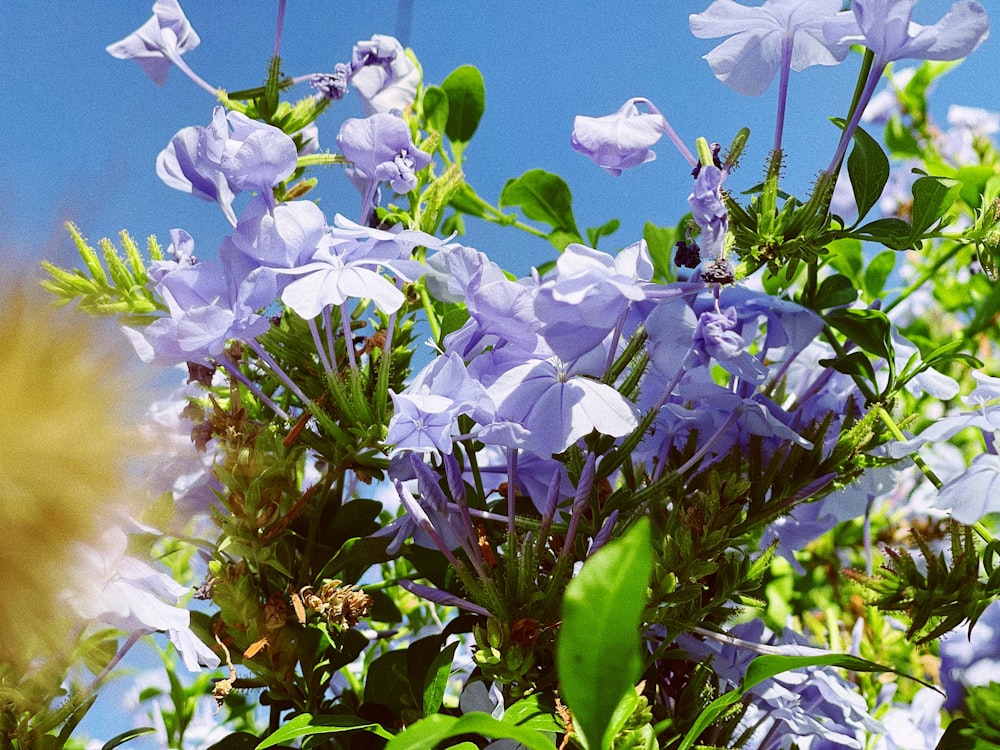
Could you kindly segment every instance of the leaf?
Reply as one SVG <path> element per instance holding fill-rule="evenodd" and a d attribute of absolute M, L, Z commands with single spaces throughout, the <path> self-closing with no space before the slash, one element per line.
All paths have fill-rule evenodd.
<path fill-rule="evenodd" d="M 824 367 L 832 367 L 838 372 L 845 374 L 864 378 L 874 385 L 876 384 L 876 377 L 874 368 L 867 355 L 856 350 L 844 356 L 831 359 L 819 359 L 819 364 Z"/>
<path fill-rule="evenodd" d="M 435 86 L 428 86 L 423 93 L 422 104 L 423 121 L 427 129 L 441 133 L 445 132 L 449 116 L 450 110 L 448 94 L 442 88 Z"/>
<path fill-rule="evenodd" d="M 646 222 L 643 229 L 643 238 L 646 242 L 655 270 L 656 279 L 668 280 L 673 279 L 672 262 L 677 235 L 675 228 L 657 226 L 650 222 Z"/>
<path fill-rule="evenodd" d="M 857 300 L 857 291 L 849 278 L 840 274 L 835 274 L 823 280 L 812 302 L 817 309 L 826 309 L 851 304 Z"/>
<path fill-rule="evenodd" d="M 207 750 L 253 750 L 260 742 L 260 738 L 250 733 L 241 731 L 230 734 L 219 741 L 210 746 Z M 280 746 L 286 748 L 289 746 Z"/>
<path fill-rule="evenodd" d="M 877 242 L 895 250 L 904 250 L 914 245 L 914 234 L 911 226 L 907 222 L 897 218 L 884 218 L 869 223 L 857 229 L 857 234 L 862 239 Z"/>
<path fill-rule="evenodd" d="M 463 65 L 447 76 L 441 85 L 448 98 L 448 113 L 445 131 L 448 138 L 455 144 L 468 142 L 476 130 L 485 109 L 485 88 L 482 75 L 478 69 L 470 65 Z"/>
<path fill-rule="evenodd" d="M 426 750 L 449 738 L 467 734 L 475 734 L 493 739 L 511 739 L 517 741 L 530 750 L 553 750 L 555 743 L 541 732 L 523 727 L 506 724 L 483 712 L 470 712 L 458 718 L 441 714 L 433 714 L 412 724 L 388 743 L 385 750 Z"/>
<path fill-rule="evenodd" d="M 593 750 L 607 747 L 612 738 L 604 737 L 618 704 L 633 688 L 642 671 L 639 627 L 652 568 L 649 522 L 643 518 L 620 539 L 610 543 L 587 560 L 580 573 L 567 587 L 563 603 L 562 625 L 557 644 L 557 669 L 562 693 L 573 715 L 574 724 Z"/>
<path fill-rule="evenodd" d="M 586 228 L 586 232 L 589 245 L 593 248 L 597 248 L 599 239 L 604 236 L 609 236 L 619 229 L 621 222 L 617 219 L 612 219 L 597 227 Z"/>
<path fill-rule="evenodd" d="M 423 715 L 429 715 L 435 712 L 441 707 L 450 675 L 454 654 L 460 642 L 456 641 L 448 645 L 436 655 L 424 679 L 423 694 Z"/>
<path fill-rule="evenodd" d="M 869 134 L 859 127 L 855 131 L 853 136 L 855 144 L 847 160 L 848 171 L 858 210 L 858 221 L 865 216 L 879 199 L 888 180 L 890 173 L 889 161 L 879 144 Z"/>
<path fill-rule="evenodd" d="M 574 234 L 579 242 L 582 242 L 572 211 L 572 196 L 569 187 L 561 177 L 540 169 L 529 170 L 519 177 L 508 180 L 501 193 L 499 205 L 503 207 L 518 206 L 529 219 L 545 223 L 557 230 L 562 230 Z"/>
<path fill-rule="evenodd" d="M 838 309 L 826 313 L 826 321 L 861 348 L 888 361 L 893 359 L 893 349 L 890 336 L 891 326 L 885 314 L 877 310 L 865 309 Z"/>
<path fill-rule="evenodd" d="M 104 744 L 101 750 L 111 750 L 137 737 L 156 732 L 155 727 L 142 727 L 129 730 L 113 737 Z"/>
<path fill-rule="evenodd" d="M 881 296 L 884 285 L 894 268 L 897 254 L 889 249 L 878 254 L 870 261 L 865 269 L 863 280 L 865 292 L 873 299 Z"/>
<path fill-rule="evenodd" d="M 357 717 L 346 715 L 336 715 L 314 716 L 305 712 L 293 718 L 256 746 L 256 750 L 262 750 L 296 738 L 310 735 L 335 733 L 362 729 L 373 733 L 380 737 L 391 740 L 394 736 L 378 724 Z"/>
<path fill-rule="evenodd" d="M 957 180 L 943 177 L 925 176 L 917 179 L 912 188 L 913 202 L 911 218 L 913 237 L 919 236 L 944 215 L 958 197 L 963 185 Z"/>
<path fill-rule="evenodd" d="M 564 729 L 555 716 L 555 704 L 552 696 L 536 693 L 518 701 L 507 708 L 502 718 L 503 723 L 510 724 L 547 732 L 560 732 Z"/>

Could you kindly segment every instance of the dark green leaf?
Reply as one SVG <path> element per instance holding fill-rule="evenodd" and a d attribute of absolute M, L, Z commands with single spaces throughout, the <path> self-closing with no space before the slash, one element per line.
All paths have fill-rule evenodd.
<path fill-rule="evenodd" d="M 906 222 L 897 218 L 885 218 L 871 222 L 859 228 L 856 233 L 866 240 L 877 242 L 895 250 L 904 250 L 912 246 L 915 242 L 912 227 Z"/>
<path fill-rule="evenodd" d="M 960 193 L 962 185 L 958 180 L 948 178 L 929 176 L 925 176 L 917 179 L 912 188 L 913 200 L 911 219 L 913 236 L 920 235 L 930 227 L 947 212 Z"/>
<path fill-rule="evenodd" d="M 875 370 L 867 355 L 857 350 L 844 356 L 833 359 L 819 359 L 819 364 L 824 367 L 833 367 L 836 371 L 853 376 L 858 376 L 873 384 L 876 383 Z"/>
<path fill-rule="evenodd" d="M 867 309 L 838 309 L 826 313 L 827 322 L 865 351 L 888 360 L 894 355 L 890 335 L 891 326 L 885 314 L 877 310 Z"/>
<path fill-rule="evenodd" d="M 102 746 L 102 750 L 111 750 L 137 737 L 156 732 L 156 729 L 152 727 L 143 727 L 129 730 L 113 737 Z"/>
<path fill-rule="evenodd" d="M 454 143 L 467 143 L 475 132 L 485 109 L 485 88 L 482 76 L 478 69 L 470 65 L 465 65 L 458 68 L 446 77 L 441 86 L 448 98 L 448 108 L 447 125 L 445 131 L 449 139 Z"/>
<path fill-rule="evenodd" d="M 441 706 L 451 672 L 451 668 L 455 651 L 459 645 L 459 641 L 454 641 L 443 648 L 435 657 L 424 679 L 423 698 L 423 715 L 428 715 L 437 711 Z"/>
<path fill-rule="evenodd" d="M 957 718 L 951 722 L 936 746 L 935 750 L 986 750 L 983 746 L 978 744 L 973 734 L 975 728 L 966 718 Z"/>
<path fill-rule="evenodd" d="M 226 737 L 210 746 L 209 750 L 254 750 L 260 742 L 260 738 L 252 734 L 245 732 L 237 732 L 226 736 Z M 280 748 L 286 748 L 290 746 L 284 745 Z"/>
<path fill-rule="evenodd" d="M 869 134 L 859 127 L 853 135 L 855 146 L 848 157 L 847 166 L 858 211 L 859 220 L 865 216 L 880 197 L 889 177 L 890 169 L 889 161 L 879 144 Z"/>
<path fill-rule="evenodd" d="M 835 274 L 823 280 L 814 298 L 813 303 L 817 309 L 826 309 L 851 304 L 857 300 L 858 293 L 850 279 L 840 274 Z"/>
<path fill-rule="evenodd" d="M 641 672 L 639 623 L 645 605 L 652 564 L 648 519 L 642 519 L 620 539 L 607 545 L 586 561 L 579 575 L 570 582 L 564 595 L 562 626 L 557 645 L 557 666 L 560 686 L 567 704 L 573 713 L 574 724 L 587 739 L 592 750 L 606 746 L 606 733 L 617 705 L 634 686 Z"/>

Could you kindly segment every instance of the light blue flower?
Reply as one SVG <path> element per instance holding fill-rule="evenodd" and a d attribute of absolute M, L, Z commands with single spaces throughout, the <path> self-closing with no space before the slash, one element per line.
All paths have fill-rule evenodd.
<path fill-rule="evenodd" d="M 842 0 L 768 0 L 758 7 L 747 7 L 730 0 L 715 0 L 704 12 L 688 17 L 692 33 L 699 38 L 731 37 L 704 56 L 717 78 L 741 94 L 756 96 L 767 90 L 783 63 L 798 72 L 811 65 L 834 65 L 844 60 L 850 45 L 838 38 L 856 27 L 850 12 L 841 12 Z"/>

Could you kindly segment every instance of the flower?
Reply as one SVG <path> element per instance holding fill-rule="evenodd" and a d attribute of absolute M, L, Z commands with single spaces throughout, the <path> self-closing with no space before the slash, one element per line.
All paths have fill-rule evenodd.
<path fill-rule="evenodd" d="M 689 16 L 691 31 L 698 38 L 731 37 L 704 56 L 718 79 L 743 95 L 756 96 L 762 94 L 770 85 L 782 63 L 798 72 L 812 65 L 833 65 L 844 61 L 850 45 L 828 30 L 835 29 L 841 37 L 856 28 L 849 11 L 841 11 L 842 0 L 768 0 L 758 7 L 747 7 L 730 0 L 715 0 L 704 12 Z"/>
<path fill-rule="evenodd" d="M 647 299 L 646 281 L 652 278 L 653 268 L 645 242 L 641 241 L 621 251 L 617 257 L 577 244 L 569 244 L 556 262 L 555 272 L 547 276 L 539 287 L 534 302 L 535 313 L 542 322 L 541 334 L 555 353 L 567 362 L 576 359 L 598 346 L 619 323 L 631 304 Z"/>
<path fill-rule="evenodd" d="M 334 101 L 342 99 L 346 95 L 348 88 L 348 80 L 351 74 L 350 67 L 343 63 L 337 63 L 333 73 L 314 74 L 308 82 L 312 88 L 316 89 L 319 95 L 326 99 Z"/>
<path fill-rule="evenodd" d="M 177 64 L 183 54 L 197 47 L 201 40 L 186 18 L 177 0 L 156 0 L 152 8 L 154 16 L 130 35 L 106 48 L 107 53 L 118 59 L 135 59 L 156 85 L 164 86 L 171 63 Z"/>
<path fill-rule="evenodd" d="M 579 373 L 581 369 L 577 363 L 566 364 L 554 357 L 547 359 L 531 359 L 504 372 L 487 390 L 497 407 L 497 420 L 513 422 L 526 428 L 530 434 L 522 446 L 526 449 L 541 456 L 562 452 L 593 430 L 614 437 L 622 437 L 632 431 L 638 424 L 632 404 L 612 387 Z"/>
<path fill-rule="evenodd" d="M 166 633 L 190 671 L 200 671 L 199 664 L 210 667 L 218 666 L 221 660 L 190 631 L 190 612 L 175 605 L 189 590 L 141 560 L 126 554 L 128 536 L 120 527 L 114 526 L 105 530 L 96 546 L 78 545 L 79 565 L 74 569 L 71 584 L 63 593 L 63 598 L 82 619 L 107 625 L 131 634 L 161 631 Z"/>
<path fill-rule="evenodd" d="M 710 165 L 702 165 L 695 180 L 693 191 L 688 200 L 695 222 L 701 230 L 700 241 L 701 257 L 707 260 L 718 260 L 724 257 L 725 241 L 728 230 L 728 213 L 722 198 L 721 189 L 726 175 L 718 166 Z"/>
<path fill-rule="evenodd" d="M 201 158 L 199 154 L 199 148 L 204 128 L 199 126 L 189 126 L 178 132 L 163 151 L 157 156 L 156 171 L 161 180 L 172 188 L 185 192 L 203 200 L 217 202 L 230 222 L 235 225 L 236 217 L 232 207 L 232 203 L 236 193 L 225 176 L 215 165 Z"/>
<path fill-rule="evenodd" d="M 985 9 L 975 0 L 964 0 L 954 3 L 946 15 L 937 23 L 931 26 L 916 24 L 911 19 L 916 0 L 853 0 L 852 7 L 861 34 L 840 37 L 839 43 L 861 43 L 874 52 L 877 67 L 899 59 L 943 60 L 957 60 L 967 56 L 985 40 L 989 33 L 989 24 Z M 830 27 L 827 33 L 836 36 L 842 29 Z"/>
<path fill-rule="evenodd" d="M 620 176 L 623 170 L 654 160 L 657 155 L 650 149 L 664 133 L 665 121 L 646 98 L 636 98 L 628 99 L 616 113 L 600 117 L 575 116 L 570 144 L 573 149 L 589 158 L 613 176 Z M 638 104 L 644 104 L 655 111 L 651 113 L 639 112 Z"/>
<path fill-rule="evenodd" d="M 337 144 L 344 156 L 371 181 L 382 182 L 388 181 L 393 190 L 399 193 L 407 193 L 415 187 L 417 182 L 415 174 L 431 163 L 431 156 L 420 150 L 413 144 L 409 127 L 401 117 L 385 113 L 378 113 L 363 119 L 352 118 L 343 123 L 337 137 Z"/>
<path fill-rule="evenodd" d="M 208 127 L 192 126 L 180 130 L 157 158 L 156 167 L 158 176 L 167 184 L 204 200 L 217 201 L 232 225 L 237 223 L 232 204 L 235 195 L 243 191 L 256 191 L 267 206 L 274 207 L 273 187 L 291 175 L 297 164 L 298 153 L 293 139 L 276 127 L 253 120 L 238 112 L 227 112 L 219 105 L 213 111 L 212 121 Z"/>
<path fill-rule="evenodd" d="M 201 132 L 199 143 L 199 156 L 215 166 L 226 178 L 235 191 L 252 190 L 270 198 L 269 204 L 273 205 L 272 187 L 291 175 L 296 166 L 298 154 L 294 141 L 277 127 L 253 120 L 238 112 L 226 112 L 222 106 L 215 107 L 211 124 Z"/>
<path fill-rule="evenodd" d="M 375 34 L 370 41 L 359 41 L 353 49 L 350 82 L 361 97 L 366 114 L 387 113 L 393 110 L 403 110 L 414 102 L 421 75 L 420 70 L 409 58 L 398 40 L 391 36 Z"/>
<path fill-rule="evenodd" d="M 271 326 L 267 319 L 255 313 L 239 295 L 239 288 L 217 263 L 207 262 L 181 267 L 165 275 L 155 287 L 168 306 L 169 314 L 140 329 L 123 328 L 143 362 L 158 361 L 165 364 L 174 364 L 188 361 L 202 363 L 221 354 L 228 340 L 234 338 L 247 340 L 265 332 Z"/>
<path fill-rule="evenodd" d="M 975 457 L 967 470 L 943 485 L 939 492 L 935 507 L 949 511 L 952 517 L 961 523 L 970 524 L 976 523 L 989 513 L 1000 512 L 1000 456 L 993 454 L 980 454 Z"/>

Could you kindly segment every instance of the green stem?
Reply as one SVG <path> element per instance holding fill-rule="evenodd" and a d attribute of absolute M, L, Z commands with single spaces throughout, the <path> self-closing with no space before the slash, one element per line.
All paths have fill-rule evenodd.
<path fill-rule="evenodd" d="M 943 483 L 918 453 L 914 452 L 910 456 L 914 463 L 939 491 L 943 485 Z M 907 440 L 887 410 L 880 403 L 878 407 L 879 416 L 892 435 L 898 440 L 902 441 Z M 981 520 L 971 525 L 973 529 L 985 542 L 989 543 L 993 541 L 993 534 L 981 523 Z"/>

